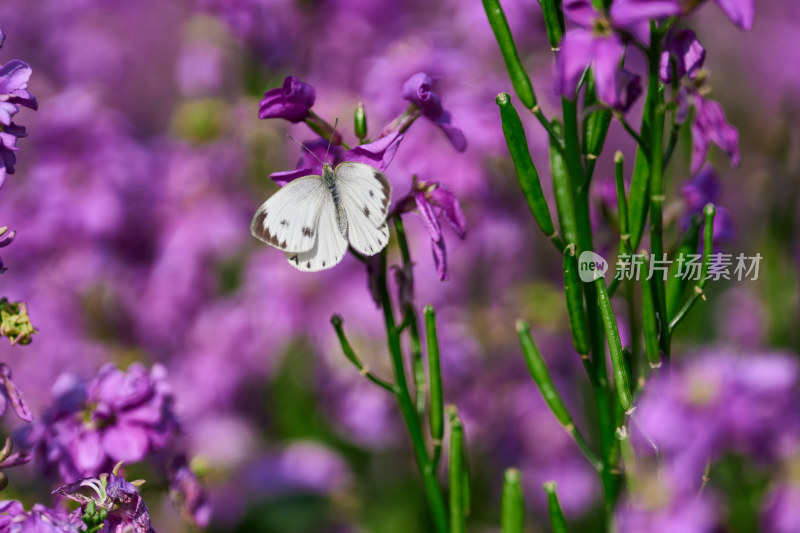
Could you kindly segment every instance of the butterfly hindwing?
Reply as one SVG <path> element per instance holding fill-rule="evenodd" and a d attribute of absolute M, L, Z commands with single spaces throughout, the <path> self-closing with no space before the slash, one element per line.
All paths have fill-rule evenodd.
<path fill-rule="evenodd" d="M 365 255 L 373 255 L 381 251 L 389 241 L 389 231 L 386 221 L 391 195 L 391 187 L 385 176 L 375 168 L 362 163 L 352 162 L 343 162 L 335 168 L 336 185 L 339 190 L 341 203 L 347 218 L 348 238 L 354 249 Z"/>
<path fill-rule="evenodd" d="M 287 252 L 306 252 L 313 248 L 317 239 L 317 228 L 322 205 L 330 197 L 321 176 L 312 175 L 295 179 L 276 192 L 263 204 L 258 209 L 251 223 L 251 233 L 260 240 Z"/>
<path fill-rule="evenodd" d="M 340 231 L 337 221 L 336 208 L 331 195 L 326 193 L 320 209 L 315 240 L 313 246 L 310 250 L 297 253 L 290 252 L 286 253 L 288 261 L 299 270 L 312 272 L 331 268 L 339 263 L 344 256 L 347 249 L 347 242 L 344 235 Z"/>

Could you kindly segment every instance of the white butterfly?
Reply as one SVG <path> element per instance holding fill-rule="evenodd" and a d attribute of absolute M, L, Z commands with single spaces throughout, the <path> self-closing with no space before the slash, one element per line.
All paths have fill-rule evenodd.
<path fill-rule="evenodd" d="M 388 243 L 389 231 L 386 221 L 391 195 L 391 185 L 380 171 L 366 164 L 346 160 L 334 168 L 328 163 L 323 163 L 322 176 L 314 175 L 297 178 L 280 189 L 258 208 L 251 223 L 251 233 L 258 239 L 284 251 L 290 263 L 300 270 L 312 272 L 331 268 L 341 261 L 346 251 L 348 239 L 355 250 L 365 255 L 373 255 L 381 251 Z"/>

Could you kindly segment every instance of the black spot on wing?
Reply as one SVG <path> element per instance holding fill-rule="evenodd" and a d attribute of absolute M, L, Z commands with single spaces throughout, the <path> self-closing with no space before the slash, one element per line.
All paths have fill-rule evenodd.
<path fill-rule="evenodd" d="M 310 261 L 306 263 L 306 268 L 310 268 L 311 266 L 311 265 Z"/>
<path fill-rule="evenodd" d="M 322 263 L 322 267 L 325 267 L 326 265 L 326 261 L 323 260 Z"/>
<path fill-rule="evenodd" d="M 304 236 L 309 237 L 313 237 L 314 233 L 314 229 L 313 231 L 309 226 L 308 228 L 307 226 L 302 228 L 302 232 Z"/>
<path fill-rule="evenodd" d="M 369 195 L 372 199 L 374 196 L 374 192 L 371 190 L 369 190 Z"/>
<path fill-rule="evenodd" d="M 369 208 L 365 206 L 363 209 L 363 212 L 366 217 L 369 217 L 370 213 Z"/>
<path fill-rule="evenodd" d="M 286 242 L 281 243 L 276 235 L 270 232 L 265 223 L 268 214 L 266 210 L 256 212 L 251 225 L 251 230 L 252 234 L 261 240 L 279 248 L 286 248 Z"/>
<path fill-rule="evenodd" d="M 284 226 L 288 226 L 289 224 L 289 222 L 285 219 L 284 219 L 280 221 L 280 225 Z"/>

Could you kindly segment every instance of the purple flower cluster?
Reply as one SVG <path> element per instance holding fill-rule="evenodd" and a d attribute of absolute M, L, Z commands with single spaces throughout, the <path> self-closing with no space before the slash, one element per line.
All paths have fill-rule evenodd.
<path fill-rule="evenodd" d="M 2 187 L 7 174 L 13 174 L 16 161 L 17 139 L 27 135 L 25 127 L 13 123 L 13 117 L 18 113 L 21 106 L 36 110 L 38 106 L 36 99 L 28 89 L 28 84 L 32 71 L 29 65 L 19 60 L 13 60 L 0 67 L 0 187 Z M 0 49 L 5 38 L 5 34 L 0 31 Z"/>
<path fill-rule="evenodd" d="M 150 371 L 135 362 L 124 372 L 109 364 L 103 367 L 95 378 L 88 383 L 66 375 L 54 386 L 54 402 L 41 419 L 25 430 L 22 435 L 24 444 L 32 449 L 41 467 L 57 469 L 62 479 L 69 480 L 95 475 L 107 470 L 119 461 L 138 462 L 151 452 L 163 449 L 176 434 L 177 424 L 172 408 L 173 398 L 167 387 L 164 367 L 155 364 Z"/>
<path fill-rule="evenodd" d="M 649 383 L 635 415 L 634 436 L 642 465 L 647 457 L 664 466 L 661 475 L 644 481 L 652 485 L 652 491 L 643 488 L 641 495 L 634 494 L 632 505 L 620 507 L 620 532 L 669 531 L 669 524 L 681 524 L 682 530 L 711 531 L 718 519 L 713 496 L 713 478 L 699 499 L 706 468 L 730 452 L 751 458 L 756 464 L 767 465 L 793 460 L 800 451 L 800 420 L 795 407 L 799 400 L 800 366 L 795 355 L 784 353 L 732 353 L 726 348 L 718 348 L 698 355 L 669 375 L 663 374 Z M 777 492 L 766 502 L 767 520 L 777 522 L 796 519 L 793 511 L 779 501 L 788 496 Z"/>

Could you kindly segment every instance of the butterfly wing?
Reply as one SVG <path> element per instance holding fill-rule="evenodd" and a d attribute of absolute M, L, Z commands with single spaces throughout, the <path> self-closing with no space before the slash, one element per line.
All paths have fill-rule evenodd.
<path fill-rule="evenodd" d="M 315 245 L 318 222 L 323 204 L 330 196 L 320 175 L 312 175 L 295 179 L 280 189 L 258 208 L 251 223 L 251 233 L 260 240 L 284 251 L 297 253 L 311 250 Z"/>
<path fill-rule="evenodd" d="M 385 176 L 375 168 L 366 164 L 349 161 L 340 164 L 335 168 L 336 185 L 340 194 L 341 204 L 347 218 L 348 238 L 354 249 L 365 255 L 373 255 L 379 252 L 387 245 L 389 238 L 389 231 L 386 221 L 391 195 L 391 187 Z"/>
<path fill-rule="evenodd" d="M 310 250 L 297 253 L 286 252 L 288 262 L 300 270 L 313 272 L 331 268 L 339 263 L 344 256 L 347 249 L 347 242 L 338 225 L 336 214 L 336 206 L 331 195 L 326 192 L 319 213 L 318 223 L 316 227 L 316 237 L 313 246 Z"/>

